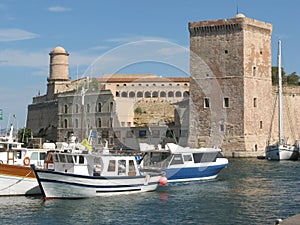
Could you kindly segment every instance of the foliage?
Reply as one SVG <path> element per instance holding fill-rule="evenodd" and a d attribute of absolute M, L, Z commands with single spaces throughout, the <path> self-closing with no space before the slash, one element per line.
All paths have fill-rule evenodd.
<path fill-rule="evenodd" d="M 84 89 L 93 90 L 97 90 L 99 89 L 99 85 L 96 79 L 94 78 L 91 79 L 87 80 L 89 81 L 85 80 L 81 82 L 80 83 L 78 87 L 78 90 L 82 90 L 84 87 Z"/>
<path fill-rule="evenodd" d="M 294 72 L 291 74 L 287 75 L 283 67 L 282 70 L 282 81 L 283 85 L 299 85 L 299 76 Z M 272 85 L 278 85 L 278 67 L 272 67 Z"/>
<path fill-rule="evenodd" d="M 137 114 L 142 114 L 143 112 L 141 107 L 139 106 L 133 111 Z"/>
<path fill-rule="evenodd" d="M 18 132 L 18 140 L 19 142 L 23 142 L 25 145 L 26 147 L 28 143 L 28 139 L 31 138 L 33 133 L 31 129 L 27 128 L 22 128 L 24 129 L 20 129 Z"/>

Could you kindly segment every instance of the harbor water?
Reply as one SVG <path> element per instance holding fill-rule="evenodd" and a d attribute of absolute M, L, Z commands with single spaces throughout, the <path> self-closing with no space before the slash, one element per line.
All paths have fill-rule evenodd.
<path fill-rule="evenodd" d="M 123 195 L 75 200 L 55 200 L 43 201 L 42 197 L 0 197 L 0 214 L 1 224 L 129 224 L 203 224 L 207 225 L 258 224 L 273 224 L 277 218 L 285 218 L 300 213 L 300 161 L 273 162 L 255 159 L 229 159 L 230 166 L 222 170 L 217 179 L 212 181 L 175 184 L 159 187 L 158 191 L 139 194 Z"/>

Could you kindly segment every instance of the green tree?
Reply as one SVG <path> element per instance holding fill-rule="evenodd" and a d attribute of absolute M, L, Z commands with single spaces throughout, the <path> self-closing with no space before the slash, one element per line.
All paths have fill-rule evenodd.
<path fill-rule="evenodd" d="M 33 133 L 31 129 L 27 128 L 22 128 L 24 129 L 20 129 L 18 132 L 18 140 L 19 142 L 23 142 L 26 147 L 28 143 L 28 139 L 31 138 Z"/>
<path fill-rule="evenodd" d="M 272 67 L 272 85 L 278 85 L 278 67 Z M 283 82 L 281 83 L 285 84 L 287 83 L 287 79 L 286 74 L 284 70 L 284 68 L 280 69 L 282 70 L 282 80 Z"/>
<path fill-rule="evenodd" d="M 139 106 L 133 111 L 137 114 L 142 114 L 143 112 L 141 107 Z"/>
<path fill-rule="evenodd" d="M 299 76 L 295 73 L 297 72 L 295 72 L 291 73 L 291 74 L 287 76 L 287 81 L 288 85 L 294 85 L 296 86 L 297 85 L 298 87 L 299 83 Z"/>

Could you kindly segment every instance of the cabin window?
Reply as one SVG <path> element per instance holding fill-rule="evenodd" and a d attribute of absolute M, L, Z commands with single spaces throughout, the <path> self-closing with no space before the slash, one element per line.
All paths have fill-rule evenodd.
<path fill-rule="evenodd" d="M 21 159 L 22 157 L 21 151 L 17 151 L 16 153 L 16 157 L 17 159 Z"/>
<path fill-rule="evenodd" d="M 192 161 L 192 157 L 189 153 L 189 155 L 183 155 L 184 160 L 185 162 L 190 161 Z"/>
<path fill-rule="evenodd" d="M 109 172 L 114 172 L 115 171 L 115 167 L 116 161 L 114 160 L 109 160 L 108 171 Z"/>
<path fill-rule="evenodd" d="M 203 153 L 195 153 L 193 154 L 194 160 L 195 163 L 200 163 L 203 156 Z"/>
<path fill-rule="evenodd" d="M 40 153 L 40 160 L 45 160 L 46 154 L 47 153 L 44 152 Z"/>
<path fill-rule="evenodd" d="M 79 158 L 79 164 L 84 164 L 84 157 L 80 155 Z"/>
<path fill-rule="evenodd" d="M 133 160 L 129 160 L 129 168 L 128 175 L 131 176 L 135 176 L 136 174 L 134 161 Z"/>
<path fill-rule="evenodd" d="M 181 154 L 174 154 L 172 161 L 171 160 L 171 165 L 183 164 L 183 162 Z"/>
<path fill-rule="evenodd" d="M 73 159 L 72 155 L 66 155 L 67 159 L 67 162 L 70 163 L 74 163 L 73 160 Z"/>
<path fill-rule="evenodd" d="M 66 162 L 65 155 L 61 154 L 59 154 L 58 157 L 60 162 Z"/>
<path fill-rule="evenodd" d="M 215 162 L 217 157 L 217 152 L 212 152 L 214 153 L 195 153 L 193 154 L 194 158 L 194 162 L 196 163 Z"/>
<path fill-rule="evenodd" d="M 53 156 L 53 162 L 58 162 L 58 156 L 59 155 L 55 154 Z"/>
<path fill-rule="evenodd" d="M 35 152 L 31 154 L 30 159 L 33 160 L 38 160 L 38 154 L 39 153 Z"/>
<path fill-rule="evenodd" d="M 118 160 L 118 175 L 125 175 L 126 171 L 126 160 Z"/>

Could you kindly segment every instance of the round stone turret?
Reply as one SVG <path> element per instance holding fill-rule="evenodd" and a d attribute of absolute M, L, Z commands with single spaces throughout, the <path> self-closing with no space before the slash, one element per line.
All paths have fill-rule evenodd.
<path fill-rule="evenodd" d="M 50 77 L 48 78 L 48 82 L 57 81 L 67 81 L 69 80 L 68 67 L 68 59 L 69 53 L 63 48 L 59 46 L 57 46 L 49 53 L 50 57 Z"/>

